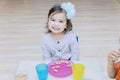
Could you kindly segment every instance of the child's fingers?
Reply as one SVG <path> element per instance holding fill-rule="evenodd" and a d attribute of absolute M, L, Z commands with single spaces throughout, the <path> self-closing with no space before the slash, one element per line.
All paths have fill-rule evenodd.
<path fill-rule="evenodd" d="M 111 61 L 114 62 L 118 61 L 118 58 L 110 58 Z"/>
<path fill-rule="evenodd" d="M 118 54 L 116 52 L 112 51 L 109 56 L 109 59 L 113 61 L 116 61 L 118 58 Z"/>
<path fill-rule="evenodd" d="M 108 58 L 109 56 L 109 60 L 111 60 L 111 61 L 115 62 L 119 59 L 117 58 L 120 58 L 120 54 L 118 52 L 114 51 L 113 51 L 109 54 Z M 120 50 L 120 49 L 119 48 L 119 50 Z"/>
<path fill-rule="evenodd" d="M 111 56 L 110 59 L 114 61 L 115 60 L 116 60 L 118 59 L 114 56 Z"/>
<path fill-rule="evenodd" d="M 111 52 L 111 56 L 119 57 L 120 56 L 117 52 L 113 51 Z"/>

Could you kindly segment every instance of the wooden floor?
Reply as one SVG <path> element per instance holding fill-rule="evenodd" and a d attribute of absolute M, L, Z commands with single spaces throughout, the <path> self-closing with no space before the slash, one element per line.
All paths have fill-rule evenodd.
<path fill-rule="evenodd" d="M 18 65 L 21 60 L 41 60 L 41 56 L 40 43 L 41 39 L 44 34 L 47 19 L 47 15 L 48 11 L 53 4 L 61 3 L 62 2 L 67 2 L 64 0 L 0 0 L 0 80 L 15 80 L 14 78 Z M 80 58 L 83 59 L 90 60 L 94 59 L 99 61 L 104 75 L 104 80 L 110 80 L 107 75 L 107 55 L 110 51 L 119 49 L 120 48 L 120 44 L 118 40 L 120 36 L 120 1 L 118 0 L 70 0 L 71 2 L 75 4 L 76 10 L 76 14 L 74 18 L 72 20 L 74 26 L 73 31 L 79 36 L 80 52 Z"/>

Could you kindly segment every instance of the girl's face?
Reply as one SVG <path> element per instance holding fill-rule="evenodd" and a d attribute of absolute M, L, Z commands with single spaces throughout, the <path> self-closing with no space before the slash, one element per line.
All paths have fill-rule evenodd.
<path fill-rule="evenodd" d="M 48 26 L 49 30 L 53 33 L 57 33 L 56 34 L 64 32 L 65 29 L 67 24 L 65 23 L 67 22 L 65 13 L 63 12 L 59 12 L 61 13 L 56 13 L 52 15 L 52 13 L 50 16 L 48 20 Z"/>

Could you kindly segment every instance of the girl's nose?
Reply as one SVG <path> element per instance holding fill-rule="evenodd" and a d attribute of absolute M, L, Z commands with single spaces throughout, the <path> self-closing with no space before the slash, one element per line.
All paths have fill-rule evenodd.
<path fill-rule="evenodd" d="M 59 24 L 56 22 L 53 24 L 57 26 Z"/>

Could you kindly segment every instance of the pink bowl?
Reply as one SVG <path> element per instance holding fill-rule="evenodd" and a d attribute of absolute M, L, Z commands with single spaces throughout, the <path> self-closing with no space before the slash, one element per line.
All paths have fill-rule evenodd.
<path fill-rule="evenodd" d="M 72 74 L 72 67 L 71 69 L 72 62 L 68 60 L 62 60 L 64 59 L 60 60 L 62 59 L 58 59 L 56 60 L 55 60 L 49 63 L 49 65 L 48 70 L 50 74 L 56 77 L 57 77 L 61 78 L 66 77 Z"/>

